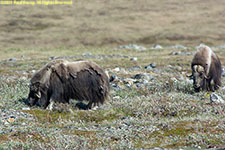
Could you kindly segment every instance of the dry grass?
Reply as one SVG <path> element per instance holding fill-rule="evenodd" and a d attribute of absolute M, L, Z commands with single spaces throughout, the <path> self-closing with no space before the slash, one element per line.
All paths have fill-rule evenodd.
<path fill-rule="evenodd" d="M 166 49 L 142 52 L 133 50 L 127 50 L 123 49 L 119 50 L 111 49 L 95 48 L 79 49 L 80 53 L 91 51 L 92 55 L 85 57 L 82 55 L 74 55 L 68 60 L 85 59 L 93 60 L 109 71 L 110 75 L 115 74 L 121 77 L 131 77 L 138 73 L 150 73 L 155 79 L 143 88 L 137 88 L 134 86 L 128 87 L 121 85 L 121 89 L 118 91 L 111 89 L 110 97 L 100 110 L 85 111 L 75 109 L 73 105 L 65 108 L 73 111 L 62 112 L 41 110 L 40 108 L 33 108 L 30 110 L 20 110 L 27 107 L 27 97 L 29 90 L 29 80 L 33 70 L 36 70 L 49 61 L 48 54 L 53 54 L 62 57 L 66 57 L 74 50 L 62 49 L 57 50 L 51 49 L 47 49 L 46 57 L 41 49 L 35 48 L 41 55 L 37 58 L 31 58 L 26 48 L 20 50 L 26 54 L 26 58 L 16 59 L 14 63 L 7 60 L 0 61 L 1 66 L 0 91 L 0 110 L 15 110 L 19 112 L 24 112 L 33 115 L 33 121 L 26 118 L 17 119 L 14 123 L 6 125 L 0 121 L 0 126 L 3 129 L 0 135 L 0 149 L 63 149 L 67 146 L 67 149 L 128 149 L 162 147 L 171 149 L 178 148 L 195 148 L 199 146 L 206 149 L 209 146 L 224 145 L 225 138 L 224 133 L 224 104 L 210 104 L 207 92 L 194 93 L 191 83 L 187 81 L 185 74 L 190 71 L 189 63 L 192 56 L 188 55 L 171 55 L 172 50 Z M 154 62 L 158 66 L 152 70 L 145 70 L 144 66 Z M 140 65 L 144 69 L 129 71 L 128 68 Z M 123 68 L 124 71 L 116 73 L 111 70 L 116 67 Z M 224 98 L 224 88 L 215 93 Z M 129 57 L 138 57 L 138 62 L 131 61 Z M 225 58 L 225 52 L 220 55 L 221 60 Z M 191 52 L 195 50 L 190 48 L 186 50 Z M 16 54 L 16 51 L 11 51 L 12 55 Z M 223 50 L 217 50 L 218 54 Z M 172 80 L 176 77 L 177 81 Z M 76 104 L 75 100 L 72 104 Z M 225 82 L 223 77 L 223 83 Z"/>
<path fill-rule="evenodd" d="M 82 1 L 74 0 L 73 5 L 41 6 L 27 6 L 23 5 L 9 6 L 1 6 L 0 13 L 0 31 L 1 35 L 0 40 L 0 45 L 1 49 L 11 47 L 17 48 L 24 47 L 59 47 L 63 46 L 70 47 L 78 47 L 83 45 L 96 46 L 105 46 L 132 43 L 138 43 L 148 45 L 160 44 L 167 45 L 177 44 L 196 45 L 202 42 L 211 45 L 217 45 L 224 44 L 225 23 L 224 18 L 224 8 L 225 2 L 220 0 L 213 1 L 211 0 L 193 0 L 181 1 L 175 0 L 163 1 L 153 0 L 149 1 L 143 0 L 138 1 L 134 0 L 117 0 L 113 1 L 99 0 L 84 0 Z"/>

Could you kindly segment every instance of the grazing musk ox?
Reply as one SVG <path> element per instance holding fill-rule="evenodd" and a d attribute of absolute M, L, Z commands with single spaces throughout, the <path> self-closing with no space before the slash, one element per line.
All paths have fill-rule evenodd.
<path fill-rule="evenodd" d="M 50 100 L 54 102 L 68 103 L 70 99 L 74 99 L 82 101 L 82 100 L 86 100 L 89 102 L 87 107 L 91 108 L 93 104 L 96 105 L 103 104 L 108 95 L 109 91 L 109 80 L 106 74 L 96 63 L 88 61 L 81 61 L 69 62 L 65 60 L 56 60 L 51 62 L 50 62 L 43 67 L 33 75 L 31 79 L 30 90 L 28 97 L 29 102 L 30 106 L 37 105 L 42 106 L 40 107 L 45 108 L 50 104 Z"/>
<path fill-rule="evenodd" d="M 222 68 L 221 63 L 217 55 L 207 46 L 203 46 L 201 45 L 198 49 L 192 61 L 191 65 L 192 73 L 191 77 L 193 77 L 193 86 L 196 92 L 198 92 L 201 90 L 215 91 L 216 90 L 221 86 L 221 82 Z"/>

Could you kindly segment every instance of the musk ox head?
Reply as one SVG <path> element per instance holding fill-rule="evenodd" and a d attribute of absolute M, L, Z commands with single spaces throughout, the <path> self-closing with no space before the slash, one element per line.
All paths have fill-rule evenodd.
<path fill-rule="evenodd" d="M 195 91 L 200 91 L 203 86 L 204 88 L 204 85 L 206 81 L 208 78 L 205 71 L 204 67 L 200 65 L 194 65 L 192 69 L 193 86 L 194 87 Z"/>
<path fill-rule="evenodd" d="M 30 81 L 30 91 L 28 97 L 28 101 L 30 106 L 38 105 L 39 106 L 44 106 L 45 99 L 47 98 L 47 90 L 50 84 L 50 79 L 52 72 L 52 68 L 55 66 L 59 65 L 60 63 L 67 62 L 66 60 L 56 60 L 49 63 L 48 63 L 44 66 L 38 71 L 33 75 Z"/>
<path fill-rule="evenodd" d="M 40 85 L 38 83 L 36 84 L 30 85 L 30 91 L 28 97 L 29 104 L 30 106 L 34 106 L 38 101 L 41 97 Z"/>

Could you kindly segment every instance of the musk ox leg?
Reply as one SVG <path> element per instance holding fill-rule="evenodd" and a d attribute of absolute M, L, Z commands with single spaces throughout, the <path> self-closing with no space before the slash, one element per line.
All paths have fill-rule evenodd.
<path fill-rule="evenodd" d="M 95 108 L 100 106 L 101 105 L 97 102 L 89 102 L 87 106 L 87 109 L 92 109 L 94 106 Z"/>
<path fill-rule="evenodd" d="M 53 110 L 53 106 L 55 103 L 55 101 L 51 100 L 50 101 L 50 102 L 46 109 L 51 110 Z"/>
<path fill-rule="evenodd" d="M 87 109 L 91 109 L 92 107 L 93 102 L 89 102 L 87 106 Z"/>
<path fill-rule="evenodd" d="M 214 91 L 213 92 L 215 91 L 215 87 L 214 80 L 211 80 L 208 86 L 210 91 Z"/>

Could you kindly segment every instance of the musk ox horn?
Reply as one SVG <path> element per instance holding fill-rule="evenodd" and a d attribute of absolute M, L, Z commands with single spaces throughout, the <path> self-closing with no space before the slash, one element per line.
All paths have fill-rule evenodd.
<path fill-rule="evenodd" d="M 202 73 L 205 79 L 208 79 L 211 78 L 207 76 L 205 70 L 205 68 L 203 66 L 199 65 L 194 65 L 197 66 L 197 72 Z"/>
<path fill-rule="evenodd" d="M 186 74 L 186 78 L 187 77 L 191 79 L 193 76 L 193 74 L 190 75 Z"/>

